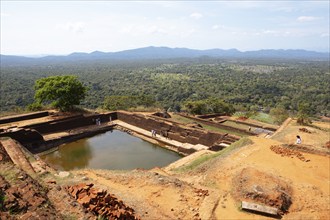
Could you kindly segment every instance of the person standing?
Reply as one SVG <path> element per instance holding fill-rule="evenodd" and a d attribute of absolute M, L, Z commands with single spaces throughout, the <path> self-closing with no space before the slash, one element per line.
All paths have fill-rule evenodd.
<path fill-rule="evenodd" d="M 297 137 L 296 144 L 301 144 L 302 141 L 300 136 L 299 135 L 295 136 Z"/>

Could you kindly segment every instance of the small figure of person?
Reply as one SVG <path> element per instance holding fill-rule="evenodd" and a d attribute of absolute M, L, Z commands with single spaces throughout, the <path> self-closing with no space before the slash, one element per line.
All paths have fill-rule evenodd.
<path fill-rule="evenodd" d="M 154 137 L 155 132 L 152 128 L 151 133 L 152 137 Z"/>
<path fill-rule="evenodd" d="M 302 141 L 300 136 L 299 135 L 295 136 L 297 137 L 296 144 L 301 144 Z"/>
<path fill-rule="evenodd" d="M 250 126 L 248 130 L 251 131 L 251 127 Z"/>
<path fill-rule="evenodd" d="M 154 136 L 155 138 L 157 134 L 156 130 L 152 130 L 154 131 Z"/>

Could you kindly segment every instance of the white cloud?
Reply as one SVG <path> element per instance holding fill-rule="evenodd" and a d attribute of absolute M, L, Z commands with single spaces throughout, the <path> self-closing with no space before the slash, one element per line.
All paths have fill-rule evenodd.
<path fill-rule="evenodd" d="M 195 13 L 190 14 L 190 17 L 195 19 L 199 19 L 203 17 L 204 16 L 200 13 L 195 12 Z"/>
<path fill-rule="evenodd" d="M 278 33 L 276 31 L 272 30 L 266 30 L 262 32 L 265 34 L 271 34 Z"/>
<path fill-rule="evenodd" d="M 212 30 L 219 30 L 219 29 L 224 30 L 227 29 L 225 30 L 231 29 L 233 29 L 224 25 L 222 25 L 216 24 L 212 26 Z"/>
<path fill-rule="evenodd" d="M 213 25 L 212 28 L 214 30 L 216 30 L 220 28 L 220 26 L 218 25 Z"/>
<path fill-rule="evenodd" d="M 323 33 L 319 36 L 324 37 L 329 37 L 330 35 L 329 33 Z"/>
<path fill-rule="evenodd" d="M 302 22 L 307 22 L 314 21 L 320 19 L 319 17 L 309 16 L 301 16 L 297 18 L 297 21 Z"/>
<path fill-rule="evenodd" d="M 8 13 L 2 13 L 1 11 L 0 16 L 3 17 L 9 17 L 11 15 Z"/>
<path fill-rule="evenodd" d="M 60 29 L 62 29 L 66 30 L 76 33 L 82 33 L 84 31 L 85 27 L 85 23 L 83 22 L 68 22 L 65 24 L 61 24 L 56 26 Z"/>

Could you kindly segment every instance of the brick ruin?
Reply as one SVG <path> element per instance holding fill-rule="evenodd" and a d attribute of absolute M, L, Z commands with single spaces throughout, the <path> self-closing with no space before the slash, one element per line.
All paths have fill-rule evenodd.
<path fill-rule="evenodd" d="M 116 197 L 116 196 L 109 193 L 105 190 L 98 189 L 96 188 L 92 188 L 94 184 L 91 183 L 89 184 L 82 183 L 82 184 L 70 186 L 67 186 L 66 189 L 68 193 L 89 211 L 103 219 L 114 219 L 137 220 L 142 219 L 136 214 L 134 209 L 124 204 L 124 202 Z"/>
<path fill-rule="evenodd" d="M 183 143 L 187 143 L 195 145 L 200 144 L 207 146 L 211 150 L 218 151 L 238 140 L 239 140 L 239 137 L 233 135 L 216 132 L 207 131 L 203 129 L 188 127 L 180 123 L 173 122 L 159 117 L 140 114 L 122 111 L 98 114 L 97 113 L 86 115 L 82 114 L 78 114 L 61 118 L 55 118 L 49 121 L 31 124 L 20 127 L 16 127 L 0 131 L 0 137 L 10 137 L 18 141 L 30 151 L 33 153 L 39 153 L 46 150 L 64 143 L 73 141 L 111 130 L 114 125 L 107 122 L 112 121 L 119 120 L 134 126 L 147 130 L 147 131 L 156 130 L 157 134 L 162 134 L 170 139 Z M 44 117 L 47 113 L 35 113 L 35 115 L 29 113 L 27 119 L 26 116 L 14 117 L 11 122 L 30 119 L 33 118 Z M 54 133 L 62 132 L 65 131 L 69 134 L 64 136 L 52 139 L 45 139 L 45 136 Z M 80 132 L 71 132 L 71 131 L 94 125 L 99 118 L 103 126 L 84 129 Z M 196 150 L 177 147 L 177 151 L 186 155 L 194 152 Z"/>

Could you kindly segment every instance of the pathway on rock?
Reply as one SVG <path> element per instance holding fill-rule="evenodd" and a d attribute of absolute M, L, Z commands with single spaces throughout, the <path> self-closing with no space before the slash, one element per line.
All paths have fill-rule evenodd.
<path fill-rule="evenodd" d="M 27 159 L 25 155 L 22 151 L 22 146 L 17 142 L 12 139 L 8 138 L 9 139 L 1 140 L 2 145 L 12 160 L 14 164 L 15 164 L 29 174 L 34 174 L 35 172 L 29 161 Z"/>
<path fill-rule="evenodd" d="M 96 170 L 84 170 L 82 171 L 76 171 L 76 174 L 83 175 L 89 179 L 88 181 L 99 184 L 98 188 L 106 188 L 108 192 L 114 194 L 128 205 L 135 209 L 142 219 L 199 219 L 203 216 L 205 216 L 201 207 L 204 201 L 208 201 L 209 195 L 208 190 L 197 187 L 180 180 L 174 177 L 168 176 L 164 176 L 159 173 L 142 170 L 135 170 L 129 173 L 116 172 Z M 209 203 L 209 207 L 214 207 Z"/>

